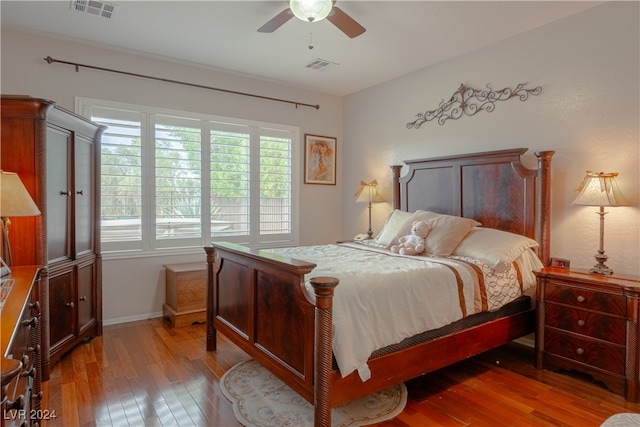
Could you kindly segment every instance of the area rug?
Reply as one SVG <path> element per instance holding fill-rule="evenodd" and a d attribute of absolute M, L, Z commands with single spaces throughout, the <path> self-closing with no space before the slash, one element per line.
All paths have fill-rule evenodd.
<path fill-rule="evenodd" d="M 313 406 L 255 361 L 248 359 L 237 364 L 222 376 L 220 384 L 223 393 L 233 404 L 234 414 L 240 423 L 248 427 L 287 426 L 313 426 L 314 412 Z M 332 410 L 332 426 L 357 427 L 379 422 L 393 418 L 404 409 L 407 398 L 407 390 L 403 383 L 354 401 Z"/>
<path fill-rule="evenodd" d="M 635 427 L 640 426 L 640 413 L 620 413 L 612 416 L 607 419 L 600 427 Z"/>

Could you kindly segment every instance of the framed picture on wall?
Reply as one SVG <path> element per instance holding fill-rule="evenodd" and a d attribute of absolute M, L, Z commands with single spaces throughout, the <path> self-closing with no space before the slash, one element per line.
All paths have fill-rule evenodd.
<path fill-rule="evenodd" d="M 304 146 L 305 152 L 304 179 L 304 184 L 336 185 L 336 160 L 337 138 L 316 135 L 305 134 L 305 142 Z"/>

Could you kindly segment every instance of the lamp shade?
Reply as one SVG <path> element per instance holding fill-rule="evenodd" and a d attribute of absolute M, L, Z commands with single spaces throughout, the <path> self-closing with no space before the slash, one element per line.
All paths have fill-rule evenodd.
<path fill-rule="evenodd" d="M 615 179 L 619 173 L 608 173 L 587 171 L 585 177 L 577 190 L 579 193 L 572 203 L 572 205 L 601 206 L 626 206 L 630 204 L 622 194 Z"/>
<path fill-rule="evenodd" d="M 332 7 L 332 0 L 290 0 L 290 9 L 296 17 L 304 21 L 312 22 L 319 21 L 327 17 L 331 11 Z"/>
<path fill-rule="evenodd" d="M 1 183 L 0 190 L 0 216 L 5 217 L 35 216 L 40 214 L 40 211 L 33 200 L 17 174 L 16 173 L 1 171 L 0 176 Z"/>
<path fill-rule="evenodd" d="M 368 183 L 361 181 L 360 186 L 354 195 L 356 198 L 356 202 L 372 203 L 379 202 L 383 202 L 384 200 L 377 190 L 377 180 L 374 180 Z"/>

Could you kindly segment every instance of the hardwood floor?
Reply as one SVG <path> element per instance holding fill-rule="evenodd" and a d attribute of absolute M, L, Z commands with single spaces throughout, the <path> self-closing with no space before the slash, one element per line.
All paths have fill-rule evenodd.
<path fill-rule="evenodd" d="M 56 418 L 44 424 L 49 427 L 92 426 L 238 426 L 230 404 L 222 394 L 218 382 L 223 372 L 247 356 L 224 338 L 219 339 L 218 352 L 205 352 L 205 324 L 175 329 L 160 318 L 105 327 L 103 336 L 81 345 L 65 356 L 52 369 L 50 381 L 43 383 L 44 398 L 42 408 L 46 411 L 55 411 Z M 533 349 L 516 344 L 510 344 L 471 359 L 408 382 L 409 398 L 405 410 L 394 419 L 377 425 L 386 427 L 427 426 L 598 426 L 611 415 L 622 412 L 640 412 L 640 404 L 633 404 L 584 378 L 533 369 Z"/>

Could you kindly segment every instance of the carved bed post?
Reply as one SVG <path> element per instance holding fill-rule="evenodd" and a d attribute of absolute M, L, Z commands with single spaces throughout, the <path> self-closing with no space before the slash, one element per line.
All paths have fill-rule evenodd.
<path fill-rule="evenodd" d="M 214 283 L 215 249 L 212 247 L 205 247 L 207 266 L 206 270 L 207 274 L 206 283 L 206 351 L 215 351 L 217 346 L 216 339 L 216 330 L 214 325 L 216 302 L 216 293 Z M 219 264 L 215 269 L 216 273 L 219 269 Z"/>
<path fill-rule="evenodd" d="M 338 279 L 330 277 L 314 277 L 309 280 L 314 289 L 316 301 L 315 372 L 314 399 L 314 423 L 315 427 L 331 427 L 331 394 L 332 368 L 332 301 L 335 288 L 338 284 Z"/>
<path fill-rule="evenodd" d="M 401 198 L 400 191 L 400 184 L 399 182 L 402 165 L 393 165 L 389 167 L 391 167 L 393 176 L 393 203 L 394 209 L 401 209 L 400 202 Z"/>
<path fill-rule="evenodd" d="M 538 159 L 538 185 L 537 204 L 536 208 L 539 218 L 538 223 L 539 227 L 537 233 L 536 240 L 541 244 L 539 257 L 545 266 L 549 265 L 550 259 L 550 241 L 551 199 L 550 195 L 551 189 L 551 159 L 556 151 L 539 151 L 534 153 Z"/>

